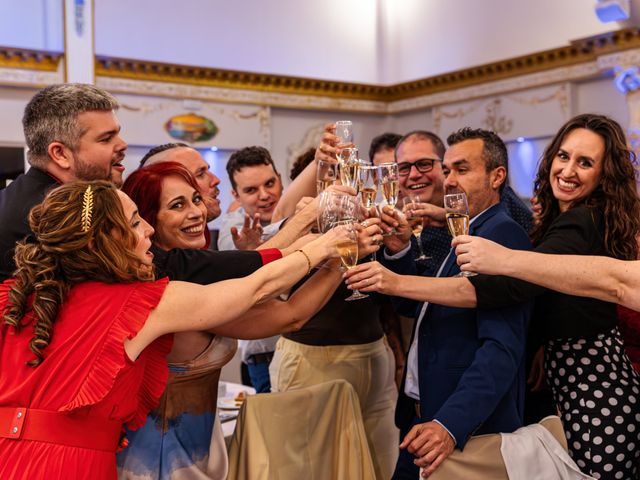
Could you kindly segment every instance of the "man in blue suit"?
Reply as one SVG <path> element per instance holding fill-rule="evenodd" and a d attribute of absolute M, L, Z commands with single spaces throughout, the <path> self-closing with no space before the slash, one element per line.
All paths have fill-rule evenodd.
<path fill-rule="evenodd" d="M 524 381 L 524 358 L 527 326 L 531 308 L 528 304 L 499 309 L 452 308 L 424 302 L 419 305 L 404 378 L 396 410 L 396 423 L 402 434 L 401 452 L 393 479 L 417 479 L 419 465 L 430 475 L 456 447 L 461 450 L 472 435 L 513 431 L 523 425 Z M 445 192 L 464 191 L 469 201 L 470 234 L 488 238 L 511 248 L 530 249 L 527 234 L 507 213 L 500 201 L 500 195 L 507 177 L 507 153 L 505 145 L 494 132 L 465 128 L 448 137 L 450 147 L 445 153 L 442 165 Z M 409 244 L 397 252 L 387 251 L 385 264 L 397 273 L 417 274 Z M 439 268 L 437 277 L 452 277 L 459 272 L 452 250 Z M 393 239 L 388 239 L 387 248 L 394 245 Z"/>

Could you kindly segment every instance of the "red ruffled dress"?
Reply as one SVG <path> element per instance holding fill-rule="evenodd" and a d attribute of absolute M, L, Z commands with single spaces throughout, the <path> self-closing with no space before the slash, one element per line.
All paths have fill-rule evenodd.
<path fill-rule="evenodd" d="M 168 282 L 167 278 L 158 281 L 121 284 L 85 283 L 72 288 L 54 326 L 52 338 L 44 353 L 44 361 L 36 368 L 25 365 L 35 357 L 28 347 L 34 329 L 26 326 L 16 335 L 14 329 L 0 322 L 0 407 L 21 407 L 59 412 L 82 420 L 86 417 L 115 420 L 134 430 L 143 425 L 149 411 L 157 405 L 168 378 L 166 356 L 172 347 L 172 334 L 160 338 L 145 349 L 136 361 L 131 361 L 124 351 L 124 340 L 135 336 L 159 302 Z M 117 479 L 115 453 L 40 441 L 0 437 L 0 479 Z M 0 285 L 0 312 L 4 312 L 11 280 Z"/>

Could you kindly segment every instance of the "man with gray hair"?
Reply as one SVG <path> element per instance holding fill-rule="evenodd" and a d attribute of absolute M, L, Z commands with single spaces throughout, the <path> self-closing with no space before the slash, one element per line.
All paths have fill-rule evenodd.
<path fill-rule="evenodd" d="M 220 192 L 218 188 L 220 180 L 210 169 L 208 164 L 197 150 L 184 143 L 166 143 L 153 148 L 146 153 L 140 162 L 140 168 L 158 163 L 170 161 L 179 163 L 186 167 L 193 175 L 201 191 L 207 211 L 207 221 L 209 222 L 220 216 L 221 212 L 218 196 Z"/>
<path fill-rule="evenodd" d="M 0 281 L 9 277 L 14 270 L 13 251 L 16 243 L 32 233 L 28 224 L 28 214 L 32 207 L 42 202 L 46 193 L 54 186 L 76 180 L 110 180 L 121 186 L 124 168 L 122 162 L 128 144 L 120 137 L 120 125 L 114 113 L 118 106 L 117 100 L 109 93 L 92 85 L 80 84 L 59 84 L 47 87 L 38 92 L 26 106 L 23 118 L 23 128 L 28 149 L 27 158 L 31 167 L 28 172 L 20 176 L 5 189 L 0 191 L 0 224 L 2 228 L 0 235 Z"/>

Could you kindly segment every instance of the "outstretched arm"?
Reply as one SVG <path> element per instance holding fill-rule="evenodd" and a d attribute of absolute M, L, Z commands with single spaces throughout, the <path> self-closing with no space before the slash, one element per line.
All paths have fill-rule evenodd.
<path fill-rule="evenodd" d="M 338 268 L 338 264 L 334 260 L 331 268 L 322 268 L 308 280 L 286 301 L 275 299 L 255 306 L 237 320 L 210 330 L 211 333 L 219 334 L 224 336 L 242 339 L 257 339 L 298 330 L 326 304 L 335 291 L 341 280 L 341 274 Z"/>
<path fill-rule="evenodd" d="M 312 201 L 308 202 L 301 210 L 287 220 L 284 225 L 277 234 L 260 246 L 258 250 L 273 248 L 279 248 L 284 256 L 288 255 L 292 251 L 290 247 L 292 243 L 307 233 L 312 227 L 316 225 L 319 198 L 315 197 Z M 343 193 L 351 195 L 356 195 L 355 190 L 349 187 L 341 186 L 332 186 L 330 189 Z"/>
<path fill-rule="evenodd" d="M 601 300 L 619 304 L 640 311 L 640 297 L 637 293 L 640 289 L 640 261 L 623 261 L 605 257 L 566 255 L 554 255 L 508 249 L 482 238 L 469 236 L 459 236 L 454 239 L 458 261 L 462 270 L 513 277 L 567 294 L 597 298 Z"/>
<path fill-rule="evenodd" d="M 336 258 L 328 267 L 321 269 L 302 285 L 287 301 L 273 300 L 256 306 L 252 308 L 238 320 L 212 329 L 211 332 L 226 336 L 244 339 L 262 338 L 299 329 L 326 304 L 341 281 L 342 275 L 338 269 L 339 263 Z M 360 258 L 368 255 L 378 250 L 378 242 L 381 238 L 381 232 L 378 219 L 370 219 L 368 227 L 358 226 L 358 250 Z"/>
<path fill-rule="evenodd" d="M 310 243 L 304 249 L 304 253 L 300 252 L 270 263 L 245 278 L 226 281 L 204 286 L 181 282 L 170 282 L 160 302 L 136 337 L 125 342 L 125 348 L 130 358 L 135 359 L 145 347 L 161 335 L 172 332 L 199 330 L 208 330 L 224 324 L 242 315 L 254 305 L 272 298 L 288 289 L 304 277 L 309 269 L 335 253 L 335 244 L 349 235 L 345 229 L 338 227 Z"/>
<path fill-rule="evenodd" d="M 472 308 L 476 307 L 476 296 L 475 289 L 466 278 L 458 277 L 437 278 L 395 274 L 377 262 L 367 262 L 350 269 L 345 275 L 346 281 L 350 289 L 356 289 L 363 292 L 370 292 L 374 291 L 388 295 L 402 297 L 419 301 L 425 301 L 451 307 Z"/>

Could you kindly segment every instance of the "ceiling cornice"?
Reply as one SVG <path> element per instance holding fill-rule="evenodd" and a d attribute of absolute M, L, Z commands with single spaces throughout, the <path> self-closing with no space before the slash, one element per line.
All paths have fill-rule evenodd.
<path fill-rule="evenodd" d="M 599 57 L 627 50 L 640 48 L 640 28 L 628 28 L 575 41 L 568 46 L 557 48 L 422 79 L 387 86 L 333 81 L 299 77 L 180 65 L 131 59 L 97 56 L 95 61 L 96 77 L 106 79 L 151 82 L 218 89 L 228 92 L 241 91 L 258 93 L 260 98 L 299 96 L 318 100 L 322 104 L 320 97 L 344 103 L 400 105 L 403 101 L 425 97 L 435 97 L 441 93 L 533 74 L 550 70 L 556 70 L 597 61 Z M 0 67 L 56 71 L 63 55 L 57 53 L 0 47 Z"/>
<path fill-rule="evenodd" d="M 46 71 L 57 71 L 60 62 L 63 57 L 63 53 L 55 52 L 41 51 L 24 49 L 9 47 L 0 47 L 0 67 L 5 68 L 15 68 Z"/>
<path fill-rule="evenodd" d="M 640 29 L 630 28 L 575 41 L 570 45 L 426 78 L 387 86 L 342 82 L 287 76 L 169 64 L 128 59 L 101 57 L 96 57 L 96 74 L 101 76 L 142 80 L 270 92 L 274 93 L 333 97 L 384 102 L 392 102 L 505 79 L 597 60 L 598 56 L 634 48 L 640 48 Z"/>

